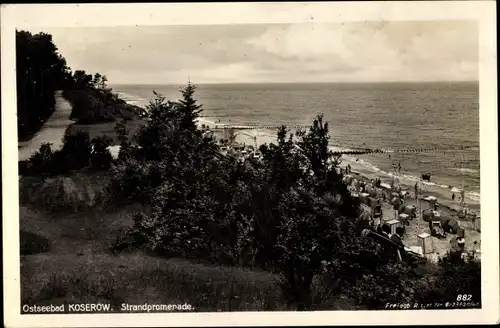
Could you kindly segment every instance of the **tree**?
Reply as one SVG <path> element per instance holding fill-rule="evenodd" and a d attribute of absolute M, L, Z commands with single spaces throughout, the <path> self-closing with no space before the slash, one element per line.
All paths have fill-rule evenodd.
<path fill-rule="evenodd" d="M 160 94 L 154 92 L 156 98 L 149 103 L 148 107 L 149 119 L 148 124 L 140 129 L 137 138 L 138 145 L 141 147 L 141 152 L 144 160 L 158 160 L 170 155 L 167 149 L 170 145 L 169 141 L 176 126 L 178 126 L 180 118 L 176 103 L 168 101 Z"/>
<path fill-rule="evenodd" d="M 87 74 L 84 70 L 76 70 L 73 75 L 74 83 L 78 88 L 86 89 L 94 87 L 93 82 L 94 80 L 91 74 Z"/>
<path fill-rule="evenodd" d="M 297 134 L 300 139 L 298 146 L 306 161 L 304 166 L 313 176 L 311 183 L 315 185 L 318 191 L 325 191 L 325 185 L 328 169 L 328 163 L 332 156 L 332 152 L 328 149 L 329 137 L 328 123 L 324 122 L 322 113 L 313 120 L 313 124 L 310 128 L 308 134 L 304 131 L 299 131 Z"/>
<path fill-rule="evenodd" d="M 102 75 L 100 80 L 99 89 L 103 89 L 107 88 L 107 83 L 108 79 L 107 79 L 106 75 Z"/>
<path fill-rule="evenodd" d="M 95 73 L 93 77 L 92 84 L 95 88 L 100 89 L 101 89 L 101 79 L 102 77 L 100 73 Z"/>
<path fill-rule="evenodd" d="M 187 86 L 181 91 L 182 98 L 179 100 L 179 104 L 178 109 L 181 113 L 180 129 L 190 129 L 192 130 L 196 128 L 196 123 L 200 113 L 202 110 L 202 106 L 197 104 L 197 102 L 193 96 L 197 87 L 189 82 Z"/>
<path fill-rule="evenodd" d="M 95 73 L 93 77 L 93 79 L 91 85 L 98 90 L 103 90 L 107 87 L 106 83 L 107 81 L 107 77 L 104 75 L 99 74 L 101 73 Z"/>
<path fill-rule="evenodd" d="M 16 69 L 18 129 L 18 138 L 24 139 L 35 133 L 52 113 L 55 105 L 54 92 L 63 86 L 68 69 L 65 59 L 59 54 L 50 34 L 42 33 L 35 34 L 25 31 L 16 31 Z"/>

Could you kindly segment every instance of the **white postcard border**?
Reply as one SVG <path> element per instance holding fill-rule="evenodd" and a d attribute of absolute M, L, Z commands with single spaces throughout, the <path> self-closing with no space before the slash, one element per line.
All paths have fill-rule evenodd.
<path fill-rule="evenodd" d="M 462 324 L 499 322 L 498 217 L 498 149 L 497 105 L 496 30 L 495 1 L 463 1 L 425 2 L 409 2 L 283 3 L 254 3 L 152 4 L 2 5 L 1 18 L 2 108 L 2 140 L 4 299 L 5 326 L 9 327 L 134 326 L 211 326 L 272 325 L 429 324 Z M 223 24 L 258 24 L 267 23 L 404 20 L 465 20 L 477 20 L 480 25 L 480 133 L 481 211 L 483 219 L 482 242 L 482 309 L 472 310 L 365 311 L 282 312 L 181 313 L 161 314 L 136 314 L 20 315 L 19 209 L 17 147 L 15 72 L 15 28 L 68 26 L 101 26 Z"/>

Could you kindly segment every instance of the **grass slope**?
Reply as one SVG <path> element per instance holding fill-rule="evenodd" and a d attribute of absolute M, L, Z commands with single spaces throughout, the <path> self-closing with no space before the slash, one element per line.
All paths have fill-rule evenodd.
<path fill-rule="evenodd" d="M 32 206 L 20 206 L 20 227 L 23 232 L 44 241 L 47 245 L 41 253 L 32 250 L 33 255 L 21 255 L 21 290 L 22 304 L 61 304 L 65 302 L 102 302 L 111 303 L 114 310 L 118 310 L 121 303 L 138 304 L 150 303 L 163 304 L 191 304 L 195 311 L 244 311 L 287 310 L 286 306 L 275 283 L 276 276 L 265 271 L 220 266 L 179 259 L 163 259 L 139 251 L 117 254 L 110 252 L 111 247 L 120 231 L 129 227 L 132 223 L 131 214 L 138 208 L 128 207 L 111 212 L 99 211 L 64 214 L 49 214 L 36 209 Z M 318 308 L 333 309 L 345 309 L 354 308 L 342 298 L 329 296 L 318 283 L 315 292 Z"/>

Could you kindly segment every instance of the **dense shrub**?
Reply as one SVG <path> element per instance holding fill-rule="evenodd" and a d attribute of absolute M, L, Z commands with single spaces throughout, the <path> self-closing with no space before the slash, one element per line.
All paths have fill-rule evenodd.
<path fill-rule="evenodd" d="M 470 252 L 466 254 L 465 258 L 458 258 L 449 252 L 439 260 L 437 272 L 431 281 L 428 292 L 420 298 L 423 303 L 430 303 L 438 301 L 443 303 L 448 302 L 459 302 L 458 295 L 470 295 L 470 300 L 467 296 L 467 300 L 476 303 L 475 307 L 481 303 L 481 262 L 475 258 L 474 253 Z"/>
<path fill-rule="evenodd" d="M 368 272 L 357 278 L 355 282 L 344 289 L 344 293 L 356 302 L 356 304 L 368 309 L 385 309 L 387 304 L 412 304 L 417 303 L 422 294 L 427 292 L 428 284 L 425 276 L 418 275 L 415 269 L 403 263 L 390 263 L 379 267 L 372 272 Z"/>
<path fill-rule="evenodd" d="M 111 171 L 112 178 L 108 187 L 116 202 L 123 203 L 131 203 L 140 202 L 148 204 L 151 203 L 152 198 L 151 197 L 154 190 L 161 182 L 158 178 L 158 168 L 153 164 L 147 165 L 135 159 L 126 159 L 128 160 L 123 160 L 117 165 L 112 166 Z"/>
<path fill-rule="evenodd" d="M 40 176 L 53 174 L 55 169 L 54 166 L 54 153 L 51 147 L 51 143 L 42 143 L 40 149 L 29 158 L 25 167 L 22 173 L 30 175 L 36 175 Z"/>
<path fill-rule="evenodd" d="M 112 139 L 106 136 L 102 137 L 97 137 L 92 140 L 92 151 L 90 155 L 90 159 L 91 167 L 98 170 L 106 170 L 110 169 L 113 159 L 110 152 L 107 148 L 111 145 Z"/>
<path fill-rule="evenodd" d="M 65 135 L 63 147 L 59 150 L 53 151 L 50 144 L 44 143 L 36 153 L 32 155 L 25 165 L 23 166 L 22 175 L 33 176 L 53 176 L 67 173 L 71 171 L 90 167 L 97 170 L 109 170 L 113 160 L 108 148 L 112 140 L 108 137 L 99 137 L 89 140 L 89 135 L 85 132 L 79 132 L 74 135 Z"/>
<path fill-rule="evenodd" d="M 70 118 L 77 121 L 77 124 L 90 124 L 110 122 L 114 121 L 118 119 L 131 120 L 137 119 L 144 114 L 144 110 L 137 106 L 127 104 L 123 100 L 119 98 L 108 89 L 96 89 L 89 87 L 81 89 L 64 90 L 63 96 L 72 104 L 72 112 Z"/>
<path fill-rule="evenodd" d="M 66 135 L 64 138 L 64 143 L 62 148 L 60 152 L 62 162 L 64 166 L 63 170 L 78 170 L 89 166 L 90 162 L 90 158 L 92 153 L 92 145 L 88 133 L 80 131 L 74 135 Z"/>
<path fill-rule="evenodd" d="M 20 230 L 20 255 L 29 255 L 47 252 L 50 250 L 50 243 L 48 239 L 42 236 L 32 233 L 28 231 Z"/>
<path fill-rule="evenodd" d="M 46 179 L 41 187 L 37 191 L 35 200 L 37 204 L 50 211 L 81 211 L 93 207 L 95 200 L 95 193 L 91 190 L 90 186 L 79 186 L 74 182 L 72 178 L 66 177 L 58 177 L 56 178 Z"/>

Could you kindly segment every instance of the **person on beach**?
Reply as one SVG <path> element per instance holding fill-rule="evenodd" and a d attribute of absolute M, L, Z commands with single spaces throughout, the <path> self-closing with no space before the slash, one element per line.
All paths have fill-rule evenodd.
<path fill-rule="evenodd" d="M 439 239 L 443 239 L 447 236 L 440 231 L 439 231 L 433 226 L 432 222 L 429 222 L 429 228 L 431 232 L 431 236 L 435 237 Z M 440 230 L 442 229 L 441 227 Z"/>
<path fill-rule="evenodd" d="M 417 201 L 418 197 L 418 183 L 415 183 L 414 190 L 415 188 L 415 198 Z"/>
<path fill-rule="evenodd" d="M 350 164 L 347 165 L 348 171 L 348 173 L 351 173 L 351 168 Z"/>
<path fill-rule="evenodd" d="M 387 238 L 390 239 L 391 235 L 391 229 L 389 225 L 385 223 L 381 226 L 381 235 L 382 235 Z"/>
<path fill-rule="evenodd" d="M 461 259 L 463 251 L 464 253 L 465 247 L 465 239 L 459 236 L 458 236 L 450 240 L 450 253 L 452 261 L 457 262 L 461 262 L 462 258 Z"/>
<path fill-rule="evenodd" d="M 373 219 L 373 225 L 372 227 L 373 231 L 378 232 L 381 230 L 381 221 L 382 223 L 380 216 L 374 216 Z"/>
<path fill-rule="evenodd" d="M 402 241 L 403 236 L 404 232 L 404 228 L 402 227 L 397 227 L 396 229 L 396 233 L 391 236 L 390 239 L 396 244 L 402 247 L 404 247 L 405 246 Z"/>
<path fill-rule="evenodd" d="M 455 199 L 455 195 L 456 194 L 452 193 L 452 201 L 456 200 Z"/>
<path fill-rule="evenodd" d="M 465 249 L 465 238 L 461 237 L 457 237 L 457 245 L 460 253 L 463 253 Z"/>

